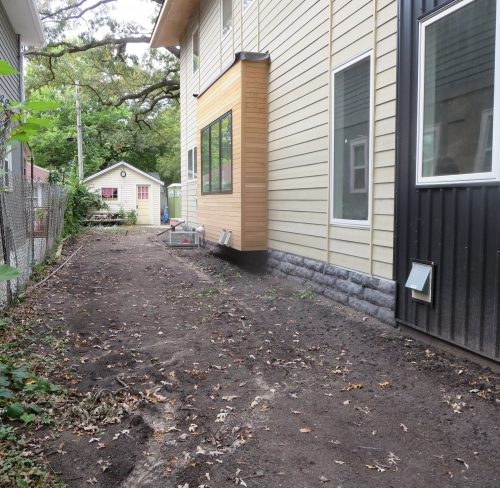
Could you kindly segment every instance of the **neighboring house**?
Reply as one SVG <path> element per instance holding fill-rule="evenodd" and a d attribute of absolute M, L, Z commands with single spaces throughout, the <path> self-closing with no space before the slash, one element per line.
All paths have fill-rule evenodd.
<path fill-rule="evenodd" d="M 31 163 L 25 159 L 25 165 L 24 174 L 27 179 L 33 181 L 33 204 L 34 208 L 39 208 L 47 205 L 47 200 L 48 182 L 50 174 L 50 171 L 46 169 Z"/>
<path fill-rule="evenodd" d="M 0 58 L 5 60 L 19 71 L 19 75 L 0 76 L 0 97 L 10 101 L 20 101 L 24 99 L 22 46 L 42 46 L 45 40 L 40 21 L 35 5 L 34 0 L 0 0 Z M 3 170 L 19 176 L 23 176 L 23 150 L 20 143 L 8 148 L 7 160 L 3 162 Z"/>
<path fill-rule="evenodd" d="M 160 225 L 161 209 L 160 201 L 164 183 L 159 178 L 159 173 L 147 173 L 125 162 L 120 162 L 110 167 L 84 179 L 83 182 L 99 193 L 102 199 L 112 211 L 118 212 L 122 209 L 126 212 L 134 210 L 137 214 L 137 225 Z"/>
<path fill-rule="evenodd" d="M 500 0 L 165 0 L 153 33 L 151 47 L 181 46 L 181 120 L 183 217 L 191 227 L 204 226 L 208 240 L 217 242 L 224 231 L 230 231 L 229 246 L 239 250 L 270 250 L 269 264 L 277 273 L 285 274 L 327 296 L 390 323 L 397 323 L 435 336 L 494 359 L 500 359 L 500 212 L 500 143 L 500 107 L 500 48 Z"/>

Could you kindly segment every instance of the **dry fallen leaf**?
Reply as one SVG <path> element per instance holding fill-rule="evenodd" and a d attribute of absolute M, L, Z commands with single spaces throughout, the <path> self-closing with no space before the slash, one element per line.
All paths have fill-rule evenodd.
<path fill-rule="evenodd" d="M 408 433 L 408 428 L 405 424 L 401 423 L 400 426 L 406 434 L 407 431 Z"/>
<path fill-rule="evenodd" d="M 390 387 L 390 382 L 388 381 L 384 381 L 386 382 L 379 382 L 378 384 L 382 389 L 386 389 L 386 388 Z"/>
<path fill-rule="evenodd" d="M 350 383 L 344 387 L 339 391 L 343 392 L 347 392 L 353 390 L 362 389 L 364 385 L 360 384 L 356 384 Z"/>
<path fill-rule="evenodd" d="M 455 458 L 456 461 L 464 465 L 467 470 L 469 469 L 469 466 L 463 459 L 459 458 Z"/>
<path fill-rule="evenodd" d="M 308 427 L 303 427 L 298 430 L 302 433 L 308 433 L 312 432 L 312 428 Z"/>

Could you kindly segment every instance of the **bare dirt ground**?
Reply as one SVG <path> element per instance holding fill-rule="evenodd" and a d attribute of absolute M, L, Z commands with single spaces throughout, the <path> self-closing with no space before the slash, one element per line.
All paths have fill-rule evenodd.
<path fill-rule="evenodd" d="M 87 402 L 78 427 L 62 432 L 57 439 L 45 442 L 44 453 L 52 468 L 69 487 L 221 488 L 240 485 L 256 488 L 369 487 L 466 487 L 496 488 L 500 486 L 500 379 L 490 371 L 408 339 L 396 331 L 334 303 L 321 300 L 294 285 L 265 274 L 251 273 L 204 250 L 169 250 L 152 241 L 152 232 L 131 231 L 126 234 L 105 232 L 87 235 L 72 244 L 72 249 L 84 246 L 71 262 L 23 304 L 38 318 L 38 333 L 57 328 L 60 340 L 67 340 L 68 350 L 51 354 L 67 373 L 66 382 Z"/>

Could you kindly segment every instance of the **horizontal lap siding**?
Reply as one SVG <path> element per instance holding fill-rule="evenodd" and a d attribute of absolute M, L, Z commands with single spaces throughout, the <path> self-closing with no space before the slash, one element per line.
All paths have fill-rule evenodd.
<path fill-rule="evenodd" d="M 22 67 L 20 63 L 19 48 L 19 40 L 8 19 L 3 7 L 0 2 L 0 59 L 4 59 L 20 71 Z M 14 101 L 18 101 L 22 99 L 21 80 L 20 75 L 11 75 L 7 76 L 0 76 L 0 96 L 4 96 L 7 100 Z M 12 150 L 12 167 L 14 174 L 23 175 L 22 152 L 20 145 L 16 145 Z"/>
<path fill-rule="evenodd" d="M 261 1 L 261 19 L 260 28 L 261 50 L 270 52 L 272 61 L 269 79 L 269 176 L 269 247 L 316 259 L 326 260 L 328 186 L 328 32 L 329 24 L 328 19 L 329 3 L 323 0 L 277 2 Z"/>
<path fill-rule="evenodd" d="M 374 188 L 373 231 L 372 274 L 393 279 L 394 206 L 395 183 L 396 105 L 396 84 L 397 76 L 396 72 L 397 52 L 397 1 L 379 0 L 376 5 L 376 41 L 375 88 L 375 113 L 374 128 L 375 142 L 374 165 Z M 377 203 L 383 204 L 390 209 L 390 214 L 380 211 L 380 207 Z"/>
<path fill-rule="evenodd" d="M 0 2 L 0 59 L 3 59 L 7 61 L 14 67 L 20 69 L 19 46 L 18 37 L 14 31 L 7 17 L 7 15 L 3 7 Z M 20 81 L 20 75 L 0 76 L 0 95 L 4 95 L 10 100 L 20 100 L 21 96 Z"/>
<path fill-rule="evenodd" d="M 330 232 L 330 260 L 335 264 L 386 278 L 393 279 L 393 234 L 395 143 L 396 53 L 397 6 L 395 1 L 387 0 L 357 0 L 335 0 L 333 4 L 332 57 L 332 66 L 337 67 L 368 51 L 373 50 L 374 73 L 373 126 L 372 209 L 371 228 L 357 230 L 333 225 Z"/>
<path fill-rule="evenodd" d="M 240 0 L 233 0 L 233 30 L 222 40 L 219 0 L 209 0 L 200 4 L 201 52 L 200 89 L 207 87 L 232 59 L 235 52 L 242 51 L 270 52 L 271 58 L 268 89 L 268 244 L 271 248 L 322 260 L 328 259 L 338 265 L 392 279 L 392 249 L 394 204 L 396 47 L 397 9 L 395 0 L 358 0 L 325 0 L 255 0 L 247 11 L 243 11 Z M 375 59 L 373 169 L 372 229 L 355 229 L 328 225 L 329 183 L 329 140 L 330 66 L 336 67 L 371 49 L 375 47 Z M 194 103 L 189 100 L 190 109 L 183 107 L 185 130 L 191 134 L 196 130 Z M 331 7 L 333 30 L 329 33 L 329 17 Z M 328 58 L 331 50 L 331 64 Z"/>

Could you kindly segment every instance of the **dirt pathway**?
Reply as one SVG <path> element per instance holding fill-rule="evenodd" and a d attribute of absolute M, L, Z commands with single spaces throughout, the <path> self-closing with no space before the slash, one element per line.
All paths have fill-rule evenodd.
<path fill-rule="evenodd" d="M 46 453 L 52 467 L 70 487 L 220 488 L 229 486 L 306 488 L 315 487 L 500 487 L 500 426 L 498 377 L 471 364 L 413 342 L 389 328 L 330 302 L 322 301 L 288 283 L 266 275 L 251 274 L 204 251 L 169 251 L 151 241 L 151 234 L 136 232 L 127 234 L 103 234 L 83 237 L 83 250 L 36 295 L 37 314 L 49 325 L 62 322 L 71 348 L 61 359 L 69 370 L 78 372 L 76 388 L 82 395 L 92 391 L 80 428 L 64 432 L 57 440 L 47 443 Z M 113 405 L 107 413 L 98 409 L 108 404 Z M 107 418 L 115 412 L 119 423 Z"/>

